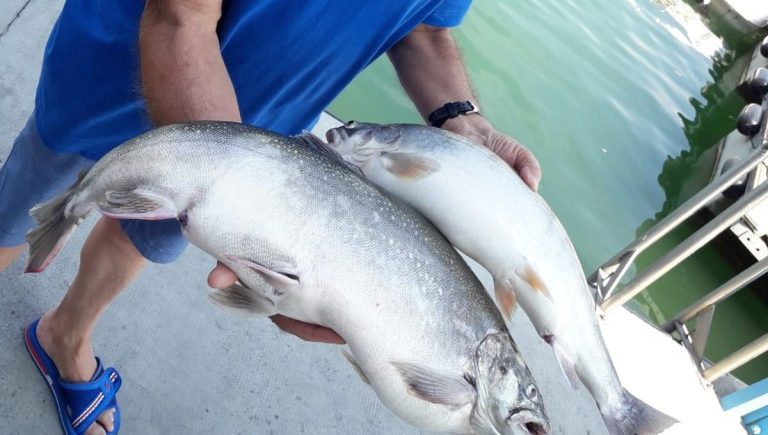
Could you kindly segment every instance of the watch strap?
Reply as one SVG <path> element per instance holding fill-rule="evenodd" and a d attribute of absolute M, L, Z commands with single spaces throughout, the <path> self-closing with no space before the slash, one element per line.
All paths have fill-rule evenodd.
<path fill-rule="evenodd" d="M 460 101 L 456 102 L 449 102 L 432 112 L 428 117 L 428 122 L 435 127 L 440 127 L 449 119 L 455 118 L 461 115 L 471 113 L 477 113 L 475 106 L 469 101 Z"/>

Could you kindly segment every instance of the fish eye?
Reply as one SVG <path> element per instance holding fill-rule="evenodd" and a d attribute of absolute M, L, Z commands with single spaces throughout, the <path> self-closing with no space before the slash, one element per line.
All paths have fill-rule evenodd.
<path fill-rule="evenodd" d="M 500 366 L 499 364 L 499 371 L 500 371 L 502 375 L 506 375 L 508 371 L 508 367 L 507 369 L 506 365 L 501 364 Z"/>
<path fill-rule="evenodd" d="M 350 128 L 355 128 L 357 125 L 357 121 L 351 120 L 345 124 L 345 127 Z"/>
<path fill-rule="evenodd" d="M 527 397 L 532 400 L 536 400 L 538 397 L 538 392 L 536 388 L 533 384 L 529 384 L 526 388 L 525 392 Z"/>

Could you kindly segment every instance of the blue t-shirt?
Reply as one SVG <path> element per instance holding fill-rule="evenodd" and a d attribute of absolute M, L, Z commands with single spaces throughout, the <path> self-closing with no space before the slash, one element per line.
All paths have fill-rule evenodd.
<path fill-rule="evenodd" d="M 356 75 L 420 23 L 443 27 L 458 26 L 470 6 L 472 0 L 390 0 L 382 1 L 338 0 L 225 0 L 218 32 L 222 55 L 233 83 L 244 122 L 286 134 L 294 134 L 311 127 L 319 115 Z M 53 150 L 74 152 L 91 159 L 97 159 L 119 144 L 151 128 L 140 90 L 138 50 L 138 28 L 144 0 L 67 0 L 47 43 L 36 99 L 36 121 L 42 141 Z"/>

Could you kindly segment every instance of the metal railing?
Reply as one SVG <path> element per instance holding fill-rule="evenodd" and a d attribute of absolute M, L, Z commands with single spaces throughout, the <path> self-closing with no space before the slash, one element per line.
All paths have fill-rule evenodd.
<path fill-rule="evenodd" d="M 763 100 L 761 126 L 757 134 L 752 137 L 753 153 L 747 158 L 727 171 L 640 237 L 631 243 L 595 271 L 588 279 L 588 284 L 596 290 L 599 308 L 606 312 L 623 305 L 722 232 L 741 220 L 750 209 L 768 198 L 768 182 L 764 182 L 745 194 L 726 209 L 619 289 L 619 284 L 638 255 L 694 214 L 717 198 L 722 192 L 755 169 L 760 164 L 768 161 L 768 97 Z M 768 350 L 768 333 L 708 368 L 704 367 L 703 355 L 713 318 L 716 304 L 748 285 L 768 271 L 768 258 L 764 258 L 728 281 L 676 315 L 660 328 L 671 334 L 677 332 L 682 343 L 692 356 L 704 379 L 711 381 L 741 366 Z M 690 321 L 695 321 L 694 333 L 689 332 L 685 324 Z"/>

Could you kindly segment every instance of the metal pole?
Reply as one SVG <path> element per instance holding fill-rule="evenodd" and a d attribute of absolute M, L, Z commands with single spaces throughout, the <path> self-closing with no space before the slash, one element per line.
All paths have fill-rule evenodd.
<path fill-rule="evenodd" d="M 603 269 L 598 269 L 594 275 L 595 279 L 592 281 L 588 281 L 589 284 L 594 286 L 600 299 L 595 302 L 601 303 L 612 294 L 621 279 L 633 262 L 637 255 L 637 251 L 630 251 L 621 257 L 620 261 L 612 271 L 605 273 L 605 278 L 601 277 Z"/>
<path fill-rule="evenodd" d="M 749 284 L 753 281 L 761 276 L 768 271 L 768 256 L 743 271 L 719 287 L 703 297 L 693 304 L 676 315 L 670 320 L 661 326 L 661 329 L 669 333 L 675 331 L 675 322 L 684 323 L 691 319 L 709 307 L 728 297 Z"/>
<path fill-rule="evenodd" d="M 699 358 L 703 358 L 709 334 L 713 320 L 715 309 L 714 305 L 707 308 L 696 320 L 695 330 L 691 337 L 691 341 L 693 349 L 697 354 Z"/>
<path fill-rule="evenodd" d="M 681 338 L 681 342 L 687 351 L 689 355 L 692 359 L 699 373 L 703 373 L 702 370 L 702 360 L 694 348 L 691 340 L 690 335 L 685 324 L 678 323 L 675 326 Z"/>
<path fill-rule="evenodd" d="M 704 371 L 703 375 L 706 380 L 710 382 L 734 370 L 750 361 L 768 350 L 768 334 L 766 334 L 756 340 L 740 349 Z"/>
<path fill-rule="evenodd" d="M 627 302 L 669 270 L 674 267 L 717 235 L 741 218 L 743 214 L 765 198 L 768 193 L 768 183 L 763 183 L 747 193 L 722 213 L 717 216 L 688 238 L 646 269 L 620 291 L 605 300 L 601 306 L 604 311 L 608 311 Z"/>
<path fill-rule="evenodd" d="M 768 141 L 746 159 L 733 167 L 712 182 L 640 237 L 628 245 L 617 254 L 602 265 L 599 269 L 607 269 L 619 262 L 626 253 L 633 251 L 635 256 L 676 227 L 682 222 L 704 206 L 710 203 L 724 190 L 755 168 L 759 163 L 768 158 Z M 589 277 L 588 282 L 599 282 L 600 276 L 595 272 Z M 625 268 L 612 280 L 615 285 L 626 270 Z M 608 294 L 613 289 L 609 287 Z"/>

